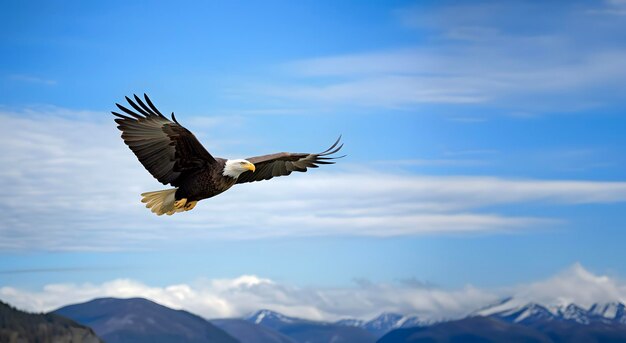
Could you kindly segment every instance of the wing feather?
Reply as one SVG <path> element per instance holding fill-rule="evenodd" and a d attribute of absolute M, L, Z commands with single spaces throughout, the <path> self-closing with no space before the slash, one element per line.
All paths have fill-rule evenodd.
<path fill-rule="evenodd" d="M 274 177 L 289 175 L 294 171 L 302 172 L 306 172 L 308 168 L 318 168 L 320 164 L 335 164 L 333 160 L 346 156 L 332 156 L 336 153 L 343 147 L 343 144 L 339 145 L 341 139 L 341 135 L 330 148 L 320 153 L 294 153 L 284 152 L 247 158 L 248 161 L 254 164 L 256 168 L 255 172 L 248 171 L 241 174 L 237 179 L 237 183 L 245 183 L 266 180 L 268 180 Z"/>
<path fill-rule="evenodd" d="M 178 186 L 180 177 L 182 173 L 209 166 L 218 163 L 191 132 L 178 123 L 172 112 L 172 120 L 168 119 L 159 111 L 145 93 L 143 102 L 138 96 L 134 94 L 134 101 L 128 97 L 124 97 L 133 110 L 119 104 L 115 104 L 123 114 L 112 112 L 116 117 L 115 121 L 122 132 L 122 138 L 145 168 L 161 183 Z"/>

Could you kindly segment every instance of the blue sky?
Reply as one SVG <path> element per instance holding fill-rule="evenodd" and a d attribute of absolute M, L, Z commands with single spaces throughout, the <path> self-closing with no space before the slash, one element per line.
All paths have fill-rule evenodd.
<path fill-rule="evenodd" d="M 427 1 L 349 2 L 184 2 L 179 4 L 126 2 L 7 2 L 0 5 L 0 106 L 2 154 L 0 214 L 0 295 L 32 309 L 46 309 L 41 301 L 6 295 L 44 290 L 51 285 L 106 285 L 123 279 L 156 288 L 207 280 L 237 280 L 244 275 L 291 287 L 320 288 L 425 284 L 447 289 L 494 289 L 546 279 L 566 269 L 585 276 L 588 270 L 622 280 L 626 274 L 626 260 L 618 257 L 623 249 L 626 202 L 626 116 L 626 21 L 626 2 L 614 0 L 602 2 L 435 2 Z M 128 94 L 147 92 L 162 111 L 174 112 L 215 156 L 238 158 L 281 151 L 322 151 L 343 133 L 347 157 L 335 165 L 267 182 L 242 186 L 200 204 L 194 211 L 167 218 L 156 218 L 139 203 L 139 193 L 163 188 L 143 169 L 121 141 L 109 111 Z M 314 317 L 310 312 L 269 302 L 254 303 Z M 344 314 L 364 315 L 370 311 L 345 308 Z"/>

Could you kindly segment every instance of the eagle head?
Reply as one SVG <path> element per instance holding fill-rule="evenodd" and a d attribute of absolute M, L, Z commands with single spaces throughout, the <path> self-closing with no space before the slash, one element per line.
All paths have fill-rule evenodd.
<path fill-rule="evenodd" d="M 247 171 L 255 172 L 255 165 L 248 161 L 244 159 L 236 159 L 232 160 L 226 160 L 224 168 L 222 175 L 231 177 L 236 179 L 241 174 Z"/>

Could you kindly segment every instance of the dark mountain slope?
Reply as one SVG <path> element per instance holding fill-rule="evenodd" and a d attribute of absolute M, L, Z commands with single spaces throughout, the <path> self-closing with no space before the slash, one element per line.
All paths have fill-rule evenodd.
<path fill-rule="evenodd" d="M 546 336 L 533 329 L 517 324 L 508 323 L 501 320 L 487 317 L 470 317 L 461 320 L 446 322 L 426 327 L 419 327 L 393 330 L 381 338 L 377 343 L 420 343 L 424 342 L 433 343 L 501 343 L 551 343 L 552 341 Z"/>
<path fill-rule="evenodd" d="M 29 343 L 44 342 L 67 343 L 100 343 L 102 342 L 96 335 L 93 330 L 77 323 L 69 319 L 56 314 L 34 314 L 21 311 L 14 308 L 0 301 L 0 342 Z"/>
<path fill-rule="evenodd" d="M 326 343 L 330 342 L 337 343 L 352 343 L 356 342 L 363 343 L 374 343 L 378 337 L 359 327 L 351 327 L 343 325 L 324 322 L 319 322 L 307 320 L 285 316 L 279 313 L 267 310 L 261 310 L 245 319 L 250 322 L 270 328 L 279 332 L 289 337 L 297 342 L 308 343 Z"/>
<path fill-rule="evenodd" d="M 213 320 L 210 320 L 211 323 L 223 330 L 243 343 L 297 343 L 296 341 L 284 335 L 277 331 L 261 325 L 255 324 L 243 319 L 217 319 Z"/>
<path fill-rule="evenodd" d="M 110 298 L 94 299 L 85 303 L 66 306 L 55 311 L 55 313 L 65 316 L 93 328 L 96 333 L 108 343 L 167 343 L 171 342 L 192 343 L 234 343 L 238 341 L 222 330 L 216 327 L 201 317 L 182 310 L 174 310 L 142 298 L 122 299 Z"/>

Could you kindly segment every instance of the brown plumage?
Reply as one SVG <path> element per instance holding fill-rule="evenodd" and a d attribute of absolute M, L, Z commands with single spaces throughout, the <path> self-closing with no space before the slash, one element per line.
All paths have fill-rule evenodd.
<path fill-rule="evenodd" d="M 335 159 L 343 156 L 336 157 L 332 156 L 342 148 L 343 144 L 339 145 L 340 138 L 326 151 L 319 153 L 290 153 L 284 152 L 248 158 L 244 160 L 231 160 L 213 157 L 201 144 L 193 134 L 179 123 L 172 112 L 170 120 L 161 113 L 144 93 L 145 102 L 135 95 L 133 100 L 126 97 L 127 102 L 133 110 L 116 103 L 122 113 L 112 112 L 116 117 L 115 121 L 122 132 L 122 138 L 145 168 L 161 183 L 171 185 L 176 188 L 159 191 L 144 193 L 142 201 L 157 215 L 168 214 L 191 210 L 199 200 L 212 197 L 225 191 L 235 184 L 266 180 L 276 177 L 288 175 L 295 171 L 306 172 L 308 168 L 316 168 L 321 164 L 333 164 Z"/>

